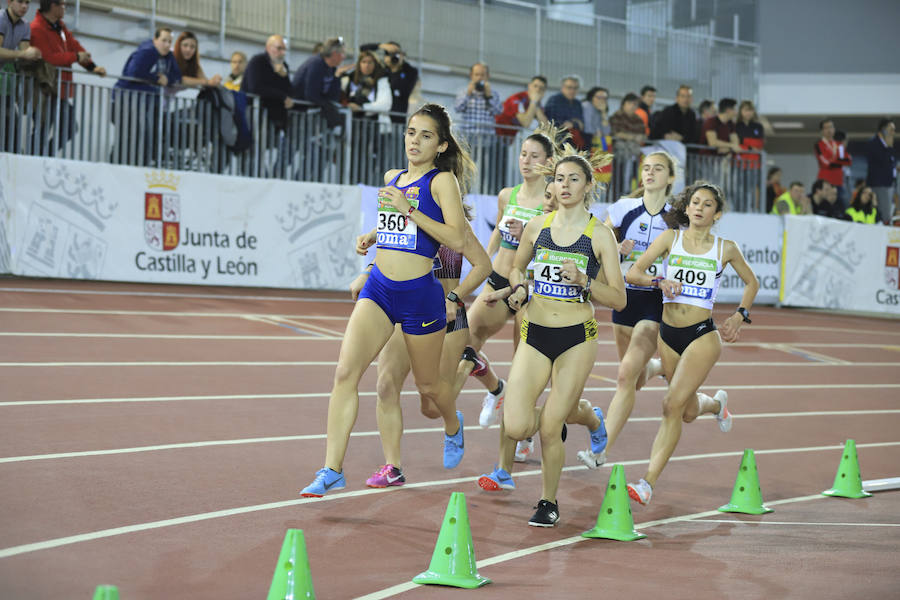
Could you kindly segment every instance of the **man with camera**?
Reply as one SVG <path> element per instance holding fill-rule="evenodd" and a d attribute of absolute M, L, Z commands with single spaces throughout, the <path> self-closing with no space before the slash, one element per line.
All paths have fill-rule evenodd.
<path fill-rule="evenodd" d="M 391 121 L 395 123 L 405 123 L 410 97 L 419 77 L 418 70 L 406 61 L 406 56 L 399 43 L 391 41 L 378 44 L 374 43 L 360 46 L 361 51 L 375 51 L 380 50 L 384 52 L 384 64 L 392 94 L 391 112 L 401 114 L 391 114 Z"/>
<path fill-rule="evenodd" d="M 459 130 L 468 136 L 477 135 L 492 135 L 494 131 L 495 116 L 502 113 L 502 107 L 499 97 L 493 93 L 489 80 L 489 67 L 483 63 L 475 63 L 470 69 L 470 81 L 467 87 L 457 96 L 454 106 L 455 111 L 460 117 Z"/>

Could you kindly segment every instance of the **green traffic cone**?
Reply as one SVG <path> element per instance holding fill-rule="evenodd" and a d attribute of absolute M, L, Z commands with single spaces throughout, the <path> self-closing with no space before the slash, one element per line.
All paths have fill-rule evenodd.
<path fill-rule="evenodd" d="M 99 585 L 95 590 L 93 597 L 93 600 L 119 600 L 119 593 L 117 587 L 110 585 Z"/>
<path fill-rule="evenodd" d="M 301 529 L 288 529 L 285 536 L 268 595 L 266 600 L 281 600 L 307 598 L 314 600 L 315 596 L 303 533 Z"/>
<path fill-rule="evenodd" d="M 753 449 L 745 449 L 733 491 L 730 503 L 718 508 L 722 512 L 732 512 L 750 514 L 762 514 L 774 511 L 763 505 L 756 464 Z"/>
<path fill-rule="evenodd" d="M 477 572 L 472 538 L 468 519 L 464 492 L 452 492 L 428 571 L 418 574 L 412 581 L 419 584 L 434 584 L 473 589 L 491 583 L 490 579 L 480 576 Z"/>
<path fill-rule="evenodd" d="M 830 496 L 852 498 L 858 498 L 869 497 L 873 494 L 867 492 L 862 489 L 862 482 L 858 462 L 855 440 L 849 439 L 846 442 L 845 447 L 832 488 L 822 492 L 823 495 Z"/>
<path fill-rule="evenodd" d="M 597 522 L 594 528 L 582 533 L 582 537 L 591 538 L 602 538 L 623 541 L 632 541 L 644 538 L 647 536 L 635 531 L 624 471 L 624 467 L 620 464 L 616 464 L 612 468 L 606 492 L 597 518 Z"/>

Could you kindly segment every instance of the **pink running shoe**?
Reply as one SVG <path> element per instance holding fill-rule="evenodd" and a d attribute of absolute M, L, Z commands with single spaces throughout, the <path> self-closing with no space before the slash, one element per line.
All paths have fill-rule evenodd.
<path fill-rule="evenodd" d="M 402 486 L 405 482 L 405 478 L 400 469 L 395 466 L 390 464 L 386 464 L 379 468 L 366 482 L 367 486 L 373 488 L 383 488 L 391 486 Z"/>

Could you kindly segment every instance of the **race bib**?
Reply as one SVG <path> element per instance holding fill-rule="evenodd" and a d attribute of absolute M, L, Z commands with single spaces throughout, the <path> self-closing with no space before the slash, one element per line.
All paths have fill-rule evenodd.
<path fill-rule="evenodd" d="M 402 214 L 388 202 L 380 199 L 377 213 L 376 240 L 378 247 L 391 249 L 408 250 L 415 250 L 417 241 L 417 225 L 406 215 Z M 407 200 L 412 207 L 418 208 L 418 199 L 412 198 L 407 193 Z"/>
<path fill-rule="evenodd" d="M 523 227 L 534 217 L 542 213 L 542 209 L 535 209 L 514 205 L 507 204 L 502 217 L 498 226 L 503 241 L 515 247 L 519 246 L 519 240 L 510 233 L 507 221 L 511 219 L 521 222 Z"/>
<path fill-rule="evenodd" d="M 635 264 L 644 253 L 643 250 L 634 249 L 628 256 L 624 257 L 621 263 L 621 268 L 623 276 L 627 274 L 633 264 Z M 661 274 L 663 261 L 662 257 L 658 257 L 650 266 L 646 271 L 647 274 L 654 278 Z"/>
<path fill-rule="evenodd" d="M 583 302 L 582 291 L 581 287 L 572 283 L 564 282 L 562 275 L 562 264 L 564 260 L 568 259 L 573 261 L 580 272 L 586 273 L 588 258 L 581 254 L 557 251 L 541 248 L 536 251 L 534 262 L 534 295 L 557 300 Z"/>
<path fill-rule="evenodd" d="M 668 269 L 667 279 L 678 281 L 682 284 L 681 296 L 707 300 L 712 297 L 715 281 L 717 262 L 713 259 L 693 256 L 669 255 L 667 262 Z"/>

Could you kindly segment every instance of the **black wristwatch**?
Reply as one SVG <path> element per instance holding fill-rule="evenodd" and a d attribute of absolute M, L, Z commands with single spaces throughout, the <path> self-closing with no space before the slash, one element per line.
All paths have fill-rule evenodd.
<path fill-rule="evenodd" d="M 465 304 L 454 291 L 451 291 L 447 294 L 446 299 L 456 304 L 460 307 L 464 308 Z"/>
<path fill-rule="evenodd" d="M 749 312 L 746 308 L 742 307 L 740 307 L 736 310 L 737 314 L 738 312 L 742 317 L 743 322 L 748 323 L 752 323 L 751 318 L 750 320 Z"/>

